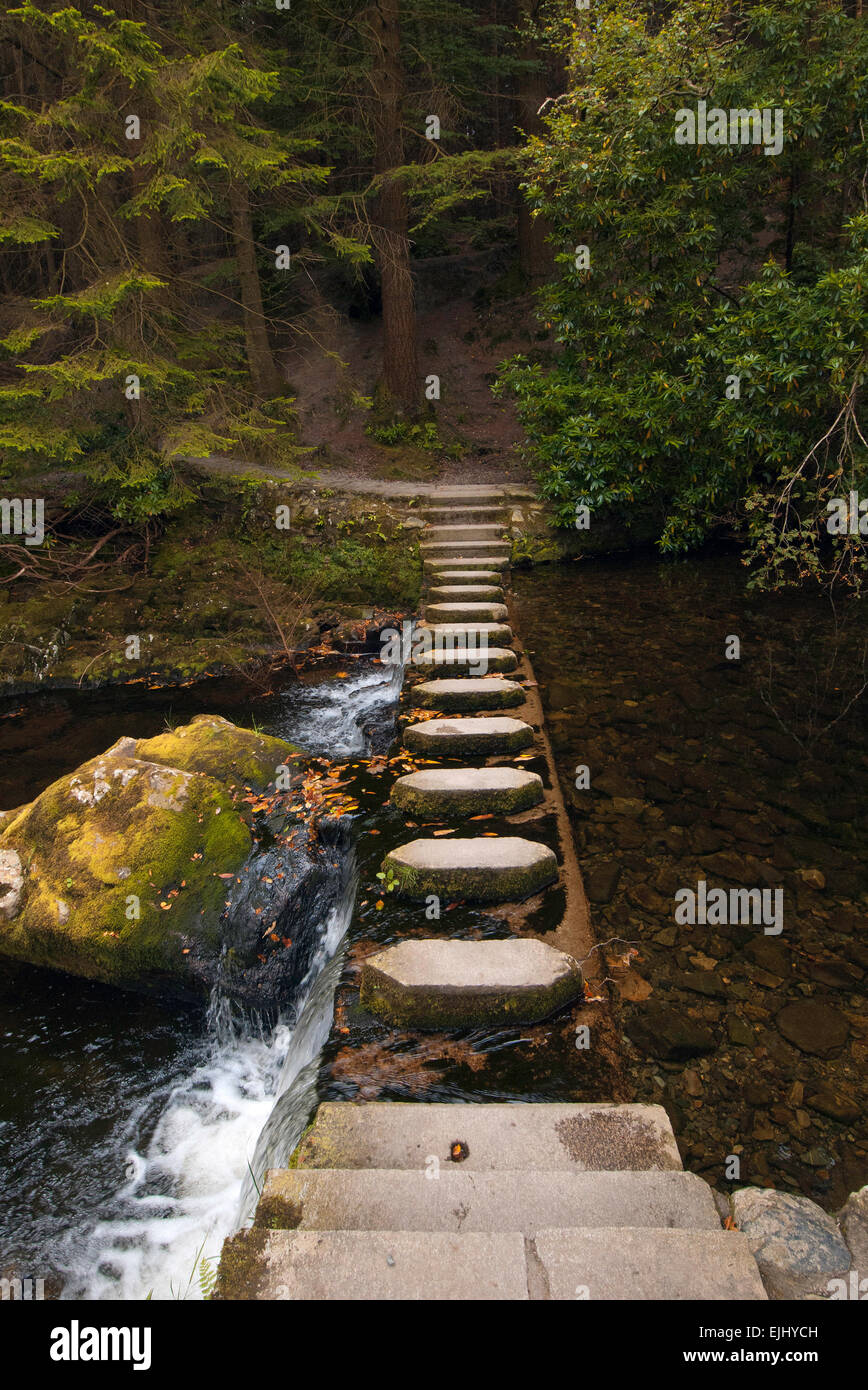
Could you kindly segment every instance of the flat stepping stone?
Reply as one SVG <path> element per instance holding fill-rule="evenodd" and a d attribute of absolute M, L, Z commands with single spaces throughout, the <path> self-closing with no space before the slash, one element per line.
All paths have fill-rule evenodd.
<path fill-rule="evenodd" d="M 507 607 L 501 603 L 481 601 L 437 601 L 427 605 L 425 609 L 425 620 L 430 624 L 455 622 L 464 623 L 482 622 L 487 623 L 503 622 L 508 616 Z"/>
<path fill-rule="evenodd" d="M 528 1288 L 524 1238 L 520 1232 L 455 1234 L 450 1232 L 274 1230 L 244 1228 L 226 1242 L 214 1292 L 214 1300 L 298 1301 L 456 1301 L 495 1300 L 528 1301 Z"/>
<path fill-rule="evenodd" d="M 423 682 L 413 687 L 410 698 L 413 706 L 441 710 L 445 712 L 505 708 L 520 705 L 526 698 L 524 690 L 515 681 L 499 678 L 446 678 Z"/>
<path fill-rule="evenodd" d="M 403 811 L 415 815 L 470 815 L 482 812 L 514 813 L 537 805 L 543 798 L 543 781 L 536 773 L 505 767 L 494 768 L 426 769 L 400 778 L 393 784 L 391 801 Z"/>
<path fill-rule="evenodd" d="M 493 570 L 502 570 L 509 565 L 509 554 L 503 552 L 480 556 L 465 546 L 464 553 L 451 555 L 423 556 L 423 569 L 434 576 L 446 573 L 452 574 L 456 572 L 465 574 L 469 571 L 484 571 L 487 577 Z"/>
<path fill-rule="evenodd" d="M 508 836 L 440 839 L 418 839 L 396 848 L 385 857 L 381 868 L 396 875 L 399 889 L 404 895 L 418 899 L 433 894 L 449 898 L 467 898 L 475 901 L 498 902 L 524 898 L 556 881 L 558 869 L 556 855 L 546 846 L 528 839 Z"/>
<path fill-rule="evenodd" d="M 398 1027 L 436 1030 L 540 1021 L 583 994 L 582 970 L 573 958 L 534 938 L 470 941 L 434 938 L 402 941 L 366 958 L 362 966 L 360 1000 L 362 1007 Z"/>
<path fill-rule="evenodd" d="M 491 647 L 483 647 L 479 650 L 460 651 L 435 650 L 425 654 L 421 653 L 412 660 L 413 670 L 424 673 L 430 671 L 443 671 L 456 674 L 468 671 L 475 676 L 484 675 L 488 672 L 510 672 L 517 668 L 518 662 L 515 652 L 509 648 Z"/>
<path fill-rule="evenodd" d="M 406 1169 L 422 1172 L 429 1154 L 439 1157 L 442 1173 L 450 1162 L 453 1146 L 459 1140 L 466 1150 L 459 1169 L 463 1172 L 521 1171 L 533 1174 L 552 1172 L 682 1170 L 682 1162 L 669 1117 L 662 1105 L 606 1102 L 576 1103 L 465 1103 L 371 1102 L 324 1102 L 317 1110 L 315 1121 L 302 1138 L 292 1160 L 297 1169 Z"/>
<path fill-rule="evenodd" d="M 416 633 L 427 630 L 438 649 L 463 649 L 464 645 L 472 643 L 477 651 L 486 645 L 510 645 L 513 639 L 512 628 L 507 623 L 489 621 L 471 622 L 427 622 L 417 625 Z"/>
<path fill-rule="evenodd" d="M 503 602 L 504 590 L 500 585 L 490 584 L 450 584 L 432 587 L 429 592 L 429 597 L 432 602 L 439 603 L 450 603 L 467 601 L 476 602 L 492 601 Z"/>
<path fill-rule="evenodd" d="M 503 556 L 509 559 L 510 549 L 508 543 L 497 539 L 488 540 L 446 540 L 424 541 L 419 545 L 423 558 L 430 559 L 436 557 L 443 559 L 466 555 L 477 557 L 492 556 Z"/>
<path fill-rule="evenodd" d="M 720 1220 L 709 1185 L 694 1173 L 672 1170 L 585 1172 L 545 1171 L 473 1171 L 464 1164 L 443 1161 L 436 1181 L 426 1178 L 425 1169 L 393 1169 L 299 1168 L 268 1171 L 254 1224 L 274 1229 L 337 1230 L 520 1231 L 530 1238 L 540 1229 L 569 1226 L 579 1217 L 583 1228 L 638 1227 L 720 1231 Z"/>
<path fill-rule="evenodd" d="M 502 574 L 497 570 L 453 570 L 445 569 L 439 571 L 435 570 L 431 577 L 436 583 L 461 584 L 467 583 L 493 585 L 499 588 L 502 584 Z"/>
<path fill-rule="evenodd" d="M 455 524 L 468 525 L 505 524 L 506 510 L 505 505 L 465 505 L 458 504 L 451 506 L 424 507 L 420 510 L 431 526 Z"/>
<path fill-rule="evenodd" d="M 403 741 L 408 750 L 430 756 L 449 756 L 460 757 L 474 755 L 491 756 L 515 753 L 532 746 L 535 732 L 528 723 L 509 717 L 490 717 L 486 718 L 458 718 L 435 720 L 407 726 L 404 731 Z M 422 686 L 416 686 L 414 692 L 414 698 Z"/>
<path fill-rule="evenodd" d="M 435 542 L 467 541 L 504 544 L 503 532 L 504 528 L 503 523 L 475 524 L 429 525 L 424 532 L 423 545 Z"/>
<path fill-rule="evenodd" d="M 426 505 L 434 506 L 440 504 L 449 505 L 478 503 L 488 505 L 505 505 L 506 493 L 503 488 L 495 485 L 465 484 L 466 485 L 455 484 L 432 489 L 427 495 Z"/>

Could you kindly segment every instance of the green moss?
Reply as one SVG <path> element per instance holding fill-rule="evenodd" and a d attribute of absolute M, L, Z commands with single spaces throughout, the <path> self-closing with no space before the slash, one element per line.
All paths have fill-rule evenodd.
<path fill-rule="evenodd" d="M 220 716 L 204 715 L 196 718 L 188 725 L 137 743 L 135 756 L 145 760 L 212 776 L 222 781 L 260 791 L 273 781 L 278 767 L 292 762 L 301 753 L 297 747 L 283 740 L 239 728 Z"/>
<path fill-rule="evenodd" d="M 112 754 L 95 759 L 52 785 L 3 828 L 0 845 L 17 850 L 28 870 L 19 915 L 0 930 L 0 951 L 20 959 L 116 983 L 144 984 L 175 975 L 180 982 L 189 976 L 188 954 L 219 951 L 225 881 L 218 876 L 238 870 L 251 850 L 251 836 L 228 791 L 212 778 Z"/>

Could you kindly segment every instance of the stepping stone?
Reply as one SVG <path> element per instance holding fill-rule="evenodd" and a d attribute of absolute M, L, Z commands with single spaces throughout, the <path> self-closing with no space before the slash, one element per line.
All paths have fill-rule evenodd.
<path fill-rule="evenodd" d="M 268 1229 L 450 1231 L 520 1231 L 530 1238 L 540 1229 L 569 1226 L 579 1218 L 583 1228 L 641 1227 L 720 1231 L 720 1220 L 709 1185 L 695 1174 L 672 1170 L 585 1172 L 545 1171 L 474 1171 L 461 1164 L 442 1162 L 436 1181 L 428 1178 L 424 1167 L 393 1169 L 299 1168 L 268 1171 L 254 1224 Z"/>
<path fill-rule="evenodd" d="M 423 545 L 434 543 L 474 541 L 472 542 L 486 544 L 493 543 L 501 546 L 505 544 L 503 534 L 504 526 L 498 523 L 476 525 L 464 525 L 458 524 L 429 526 L 424 530 Z"/>
<path fill-rule="evenodd" d="M 582 972 L 575 959 L 534 938 L 470 941 L 433 938 L 403 941 L 367 957 L 362 964 L 360 1001 L 363 1008 L 398 1027 L 431 1030 L 537 1022 L 584 994 Z"/>
<path fill-rule="evenodd" d="M 443 671 L 457 674 L 468 671 L 474 676 L 481 676 L 489 672 L 510 672 L 517 668 L 518 662 L 515 652 L 508 648 L 483 647 L 479 651 L 457 652 L 435 651 L 417 656 L 412 662 L 413 670 L 423 673 L 430 671 Z"/>
<path fill-rule="evenodd" d="M 440 601 L 427 605 L 425 609 L 425 619 L 428 624 L 458 622 L 458 623 L 487 622 L 494 623 L 504 621 L 508 616 L 508 609 L 503 603 L 483 602 Z"/>
<path fill-rule="evenodd" d="M 448 584 L 432 587 L 429 592 L 429 597 L 433 602 L 492 601 L 503 602 L 504 590 L 500 585 L 488 584 Z"/>
<path fill-rule="evenodd" d="M 692 1231 L 633 1227 L 614 1229 L 567 1229 L 539 1230 L 532 1241 L 540 1266 L 540 1283 L 547 1299 L 575 1301 L 579 1288 L 588 1290 L 584 1296 L 595 1302 L 606 1300 L 765 1300 L 767 1296 L 747 1241 L 739 1231 Z"/>
<path fill-rule="evenodd" d="M 669 1117 L 662 1106 L 646 1104 L 530 1102 L 462 1103 L 372 1102 L 325 1102 L 319 1106 L 313 1126 L 304 1134 L 293 1157 L 293 1167 L 300 1169 L 396 1169 L 424 1170 L 428 1154 L 438 1156 L 442 1171 L 448 1171 L 453 1145 L 460 1140 L 466 1151 L 459 1170 L 465 1172 L 519 1171 L 534 1174 L 550 1172 L 682 1170 L 682 1162 Z"/>
<path fill-rule="evenodd" d="M 506 496 L 503 488 L 489 485 L 468 484 L 447 486 L 433 489 L 427 495 L 426 505 L 448 504 L 449 505 L 464 504 L 505 505 Z"/>
<path fill-rule="evenodd" d="M 535 773 L 506 767 L 476 769 L 427 769 L 399 778 L 392 787 L 391 801 L 407 814 L 433 816 L 470 815 L 482 812 L 513 813 L 538 805 L 543 798 L 543 780 Z"/>
<path fill-rule="evenodd" d="M 483 649 L 486 645 L 511 644 L 513 637 L 512 630 L 508 624 L 489 621 L 433 623 L 427 621 L 417 626 L 416 632 L 428 630 L 437 650 L 463 649 L 466 644 L 477 650 Z"/>
<path fill-rule="evenodd" d="M 432 507 L 426 506 L 421 509 L 428 522 L 431 526 L 454 524 L 468 525 L 505 524 L 506 510 L 504 505 L 458 505 L 448 507 L 444 506 Z"/>
<path fill-rule="evenodd" d="M 489 540 L 438 540 L 420 543 L 420 550 L 424 559 L 438 558 L 442 561 L 455 557 L 471 556 L 476 557 L 504 557 L 504 564 L 509 558 L 510 546 L 502 540 L 491 539 Z"/>
<path fill-rule="evenodd" d="M 422 1301 L 528 1300 L 525 1240 L 520 1232 L 455 1234 L 446 1232 L 368 1231 L 296 1231 L 244 1228 L 226 1242 L 213 1298 L 217 1300 L 295 1301 Z"/>
<path fill-rule="evenodd" d="M 474 755 L 491 756 L 515 753 L 532 746 L 535 732 L 528 724 L 510 717 L 491 717 L 487 718 L 458 718 L 435 720 L 407 726 L 404 731 L 403 741 L 408 750 L 430 756 L 449 756 L 460 757 Z M 414 691 L 414 698 L 423 687 L 418 685 Z M 430 681 L 428 685 L 439 684 Z"/>
<path fill-rule="evenodd" d="M 441 710 L 445 712 L 505 708 L 522 704 L 526 698 L 524 690 L 514 681 L 498 678 L 437 679 L 417 684 L 410 692 L 412 706 Z"/>
<path fill-rule="evenodd" d="M 467 898 L 475 901 L 498 902 L 524 898 L 555 881 L 558 873 L 557 859 L 551 849 L 537 842 L 518 837 L 417 839 L 390 851 L 382 863 L 383 871 L 393 871 L 403 895 L 418 899 L 434 894 L 449 898 Z"/>
<path fill-rule="evenodd" d="M 433 577 L 448 573 L 451 577 L 456 571 L 464 575 L 469 571 L 484 571 L 487 579 L 493 570 L 506 568 L 509 563 L 509 555 L 504 553 L 479 556 L 465 546 L 464 553 L 453 555 L 423 556 L 423 569 Z"/>
<path fill-rule="evenodd" d="M 463 584 L 468 583 L 500 586 L 502 582 L 502 574 L 496 570 L 435 570 L 430 577 L 434 583 Z"/>

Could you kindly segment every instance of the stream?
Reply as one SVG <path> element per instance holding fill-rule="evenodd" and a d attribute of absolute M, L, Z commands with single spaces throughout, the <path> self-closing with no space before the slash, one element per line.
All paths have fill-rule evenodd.
<path fill-rule="evenodd" d="M 208 711 L 280 736 L 336 763 L 359 808 L 323 901 L 313 962 L 279 1019 L 245 1016 L 221 999 L 193 1010 L 0 960 L 0 1027 L 5 1085 L 0 1093 L 0 1270 L 46 1280 L 46 1296 L 89 1299 L 200 1298 L 200 1264 L 213 1271 L 224 1237 L 251 1216 L 263 1172 L 286 1161 L 319 1100 L 603 1100 L 613 1097 L 663 1103 L 674 1122 L 685 1164 L 719 1187 L 763 1183 L 805 1194 L 832 1210 L 868 1179 L 868 863 L 868 728 L 860 692 L 868 677 L 865 607 L 832 608 L 819 597 L 751 594 L 736 556 L 721 554 L 664 566 L 649 555 L 514 572 L 517 629 L 534 663 L 598 936 L 630 943 L 637 954 L 626 974 L 611 964 L 614 998 L 608 1049 L 578 1057 L 571 1031 L 556 1019 L 528 1028 L 435 1035 L 396 1034 L 358 1008 L 359 960 L 372 946 L 432 930 L 417 906 L 383 892 L 375 876 L 384 852 L 407 836 L 406 820 L 386 802 L 390 780 L 409 768 L 396 740 L 402 671 L 350 660 L 263 695 L 235 681 L 210 681 L 185 689 L 132 687 L 98 692 L 54 692 L 0 709 L 0 809 L 21 803 L 125 734 L 145 738 Z M 781 934 L 676 923 L 673 895 L 701 879 L 782 889 L 785 914 Z M 508 911 L 450 903 L 449 935 L 471 939 L 511 934 Z M 560 900 L 544 898 L 537 928 L 545 932 Z M 739 1182 L 725 1177 L 731 1155 L 741 1160 Z M 492 817 L 483 833 L 509 833 Z"/>
<path fill-rule="evenodd" d="M 280 1143 L 293 1147 L 313 1108 L 316 1059 L 331 1026 L 333 993 L 357 884 L 353 849 L 338 856 L 338 890 L 318 925 L 320 945 L 303 981 L 277 1021 L 242 1015 L 217 998 L 207 1010 L 179 1007 L 0 959 L 0 1016 L 5 1082 L 0 1099 L 0 1170 L 4 1175 L 0 1238 L 0 1264 L 45 1282 L 46 1295 L 86 1299 L 199 1298 L 201 1269 L 212 1271 L 224 1238 L 249 1214 L 257 1196 L 253 1173 L 262 1174 L 270 1149 L 261 1137 L 278 1096 L 282 1096 Z M 402 671 L 361 663 L 338 675 L 308 677 L 254 703 L 221 681 L 186 690 L 52 694 L 15 707 L 0 718 L 1 806 L 16 805 L 125 734 L 146 738 L 207 709 L 289 739 L 311 753 L 334 760 L 383 751 L 391 742 Z"/>

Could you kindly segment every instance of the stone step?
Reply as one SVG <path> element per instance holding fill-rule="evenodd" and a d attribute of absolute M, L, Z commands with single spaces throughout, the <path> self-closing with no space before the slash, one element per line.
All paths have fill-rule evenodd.
<path fill-rule="evenodd" d="M 543 782 L 537 774 L 508 767 L 487 768 L 427 769 L 399 778 L 393 785 L 391 796 L 392 803 L 409 815 L 438 816 L 466 816 L 486 812 L 510 814 L 530 808 L 543 800 Z"/>
<path fill-rule="evenodd" d="M 432 582 L 437 584 L 444 583 L 452 584 L 473 583 L 501 586 L 503 579 L 502 574 L 497 570 L 472 569 L 468 570 L 435 570 L 430 575 Z"/>
<path fill-rule="evenodd" d="M 428 624 L 445 623 L 502 622 L 508 618 L 508 608 L 502 603 L 480 601 L 474 602 L 466 601 L 437 601 L 427 605 L 425 609 L 425 619 Z"/>
<path fill-rule="evenodd" d="M 520 1230 L 526 1237 L 551 1227 L 646 1227 L 720 1232 L 720 1220 L 709 1185 L 695 1174 L 674 1170 L 578 1172 L 552 1171 L 475 1171 L 432 1154 L 416 1169 L 284 1169 L 268 1171 L 254 1224 L 272 1229 L 491 1232 Z"/>
<path fill-rule="evenodd" d="M 765 1301 L 767 1297 L 749 1246 L 740 1232 L 679 1230 L 659 1228 L 556 1228 L 539 1230 L 531 1239 L 519 1232 L 367 1231 L 271 1230 L 255 1227 L 240 1231 L 225 1244 L 213 1299 L 271 1301 L 630 1301 Z"/>
<path fill-rule="evenodd" d="M 503 488 L 496 485 L 480 484 L 454 484 L 432 489 L 425 497 L 425 506 L 479 503 L 486 505 L 503 505 L 506 501 L 506 494 Z"/>
<path fill-rule="evenodd" d="M 556 855 L 546 845 L 520 837 L 504 836 L 442 839 L 417 839 L 392 850 L 383 861 L 382 868 L 395 874 L 404 895 L 419 899 L 435 894 L 451 899 L 466 898 L 475 901 L 498 902 L 524 898 L 555 881 L 558 871 Z"/>
<path fill-rule="evenodd" d="M 433 650 L 427 653 L 421 653 L 413 658 L 412 669 L 418 673 L 440 672 L 449 675 L 460 675 L 468 672 L 475 677 L 491 672 L 509 672 L 517 669 L 518 661 L 515 652 L 509 648 L 483 646 L 479 651 L 451 652 L 447 650 Z"/>
<path fill-rule="evenodd" d="M 437 1157 L 442 1169 L 450 1169 L 456 1145 L 461 1145 L 461 1171 L 579 1172 L 681 1170 L 682 1164 L 670 1119 L 662 1106 L 645 1104 L 589 1103 L 427 1103 L 376 1102 L 325 1102 L 319 1106 L 314 1122 L 301 1139 L 292 1161 L 300 1169 L 424 1169 L 430 1155 Z"/>
<path fill-rule="evenodd" d="M 441 586 L 434 586 L 429 591 L 428 597 L 433 603 L 470 601 L 475 602 L 495 601 L 502 602 L 504 597 L 504 590 L 500 585 L 490 584 L 450 584 Z"/>
<path fill-rule="evenodd" d="M 482 556 L 469 552 L 450 556 L 444 555 L 423 557 L 423 570 L 434 581 L 446 576 L 453 577 L 456 573 L 463 577 L 470 572 L 484 572 L 486 578 L 490 578 L 495 571 L 505 569 L 508 565 L 510 557 L 506 554 L 491 554 Z M 494 577 L 500 580 L 501 576 L 495 573 Z"/>
<path fill-rule="evenodd" d="M 471 540 L 448 539 L 444 540 L 421 541 L 420 548 L 423 559 L 437 558 L 443 561 L 461 557 L 461 564 L 469 563 L 462 557 L 489 557 L 492 561 L 500 559 L 503 564 L 508 561 L 511 547 L 500 539 Z"/>
<path fill-rule="evenodd" d="M 495 505 L 455 504 L 451 506 L 424 506 L 420 511 L 430 525 L 443 525 L 456 524 L 467 525 L 504 524 L 507 513 L 505 504 Z"/>
<path fill-rule="evenodd" d="M 485 545 L 491 543 L 498 544 L 503 548 L 507 543 L 504 539 L 504 526 L 498 523 L 485 523 L 474 525 L 451 524 L 447 525 L 428 525 L 422 536 L 423 546 L 439 543 L 460 542 L 470 541 Z"/>
<path fill-rule="evenodd" d="M 403 741 L 408 750 L 428 756 L 490 756 L 514 754 L 531 746 L 534 740 L 534 730 L 527 723 L 510 717 L 496 716 L 485 718 L 457 718 L 433 720 L 407 726 L 404 731 Z M 422 687 L 416 686 L 413 693 L 414 699 Z M 433 686 L 440 683 L 433 681 L 426 684 Z"/>
<path fill-rule="evenodd" d="M 450 645 L 456 647 L 473 643 L 477 650 L 487 645 L 511 645 L 513 638 L 512 628 L 506 623 L 489 621 L 469 622 L 458 621 L 441 623 L 426 621 L 417 625 L 416 632 L 427 630 L 431 635 L 431 639 L 440 650 Z"/>
<path fill-rule="evenodd" d="M 514 681 L 497 677 L 436 679 L 417 684 L 411 691 L 410 698 L 413 706 L 441 710 L 445 712 L 506 708 L 522 704 L 526 698 L 524 690 Z"/>
<path fill-rule="evenodd" d="M 213 1298 L 218 1300 L 367 1301 L 402 1300 L 426 1301 L 527 1300 L 524 1238 L 519 1232 L 454 1234 L 443 1232 L 290 1231 L 253 1228 L 240 1231 L 226 1242 Z"/>
<path fill-rule="evenodd" d="M 582 970 L 573 958 L 534 938 L 468 941 L 433 938 L 403 940 L 363 959 L 359 1000 L 363 1008 L 399 1028 L 438 1030 L 538 1022 L 583 995 Z"/>
<path fill-rule="evenodd" d="M 532 1240 L 540 1277 L 538 1285 L 531 1283 L 531 1297 L 575 1301 L 577 1297 L 595 1302 L 617 1300 L 700 1300 L 704 1301 L 765 1300 L 767 1296 L 746 1238 L 738 1231 L 700 1231 L 634 1227 L 630 1228 L 566 1229 L 539 1230 Z"/>

